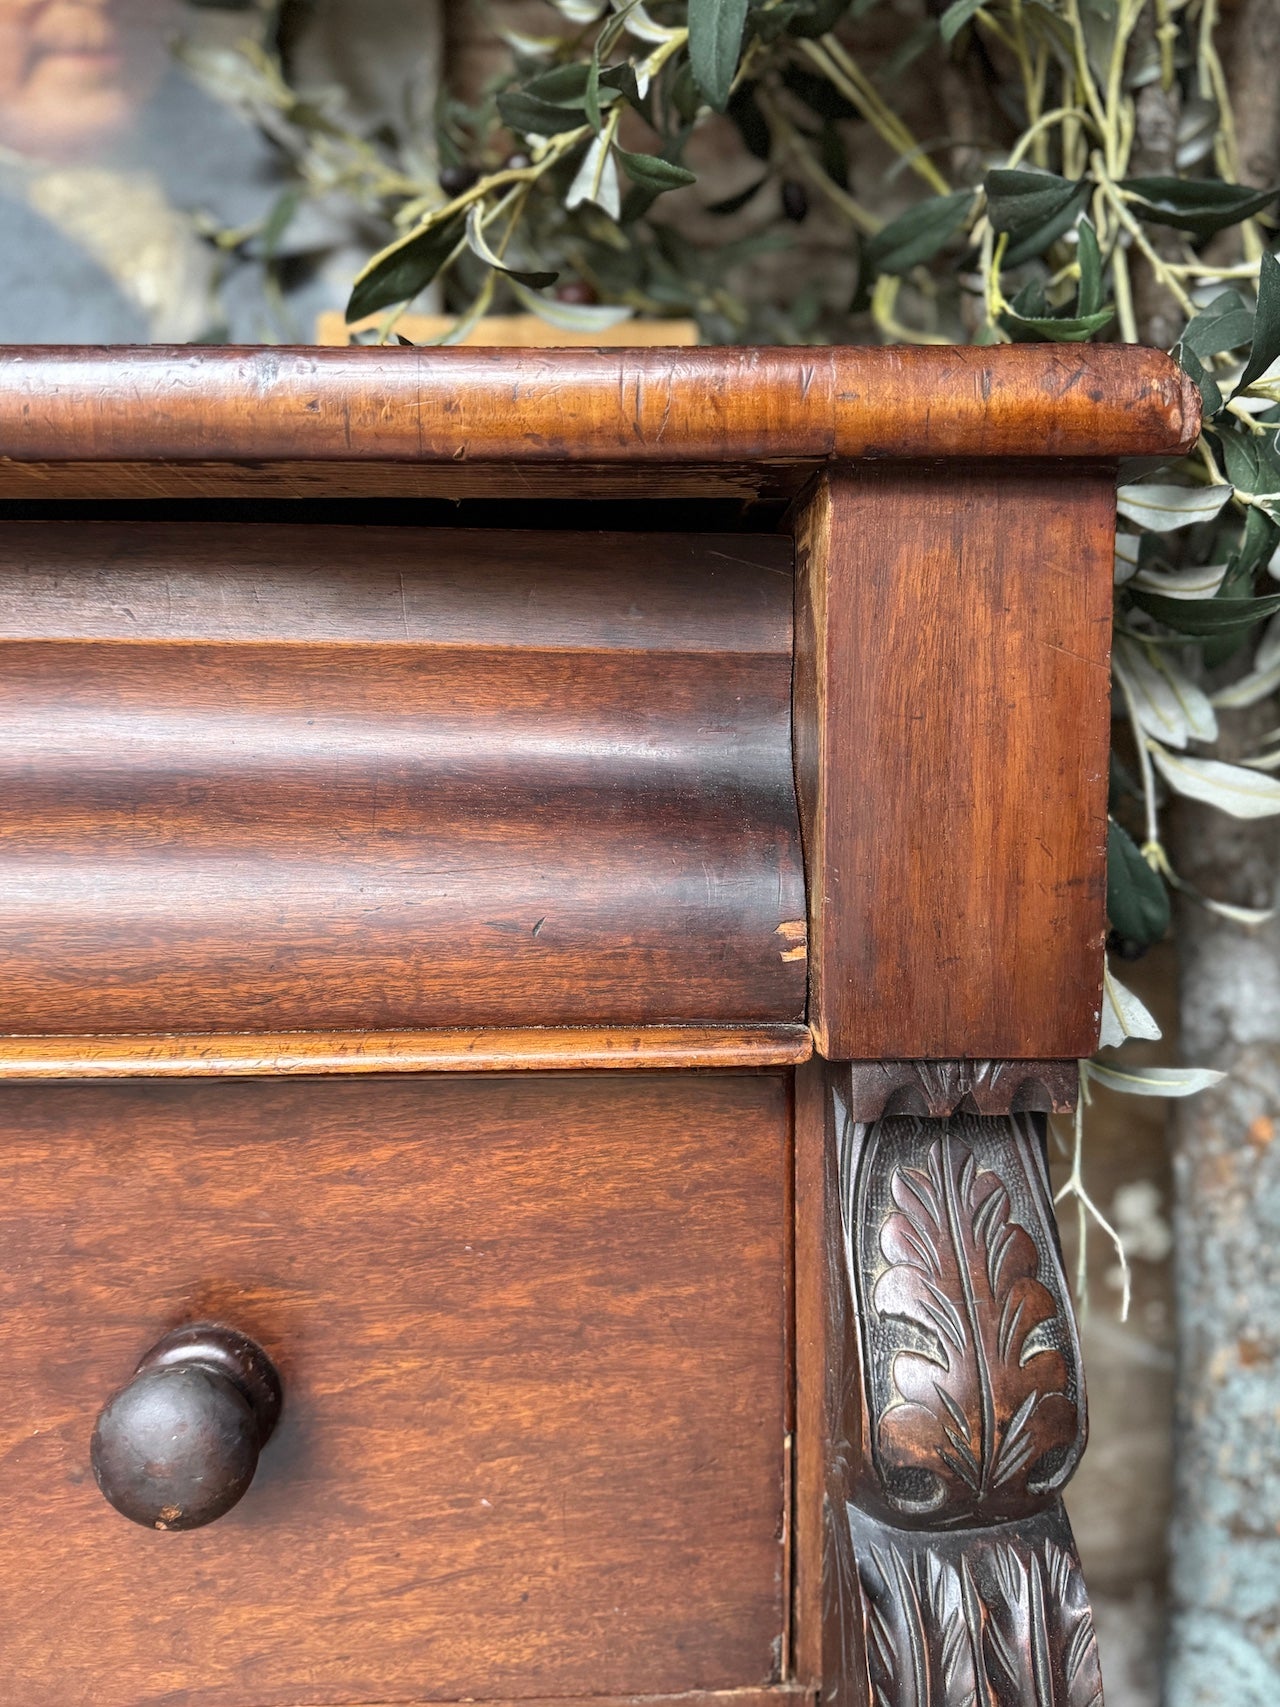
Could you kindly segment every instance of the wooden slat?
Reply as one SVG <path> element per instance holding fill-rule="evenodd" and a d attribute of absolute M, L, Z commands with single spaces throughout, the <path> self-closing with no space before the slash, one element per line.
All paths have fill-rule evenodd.
<path fill-rule="evenodd" d="M 811 1057 L 813 1040 L 806 1025 L 748 1027 L 655 1027 L 624 1029 L 552 1029 L 391 1032 L 97 1036 L 0 1036 L 0 1080 L 147 1077 L 221 1077 L 513 1071 L 569 1071 L 731 1067 L 754 1068 L 797 1064 Z"/>
<path fill-rule="evenodd" d="M 795 742 L 809 888 L 812 1022 L 818 1050 L 832 1059 L 1064 1059 L 1091 1054 L 1098 1034 L 1104 925 L 1110 637 L 1114 492 L 1107 470 L 1008 464 L 1000 468 L 854 467 L 824 477 L 799 518 Z"/>
<path fill-rule="evenodd" d="M 993 348 L 596 350 L 176 348 L 31 347 L 0 354 L 0 455 L 22 462 L 364 460 L 481 464 L 623 463 L 652 465 L 826 461 L 830 458 L 1023 455 L 1088 457 L 1174 453 L 1194 443 L 1199 423 L 1198 393 L 1167 356 L 1130 347 L 1046 345 Z"/>

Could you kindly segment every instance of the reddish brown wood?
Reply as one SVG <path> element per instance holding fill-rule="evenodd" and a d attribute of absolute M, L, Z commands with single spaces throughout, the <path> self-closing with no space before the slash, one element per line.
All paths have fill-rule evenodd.
<path fill-rule="evenodd" d="M 850 1117 L 850 1068 L 815 1065 L 800 1072 L 796 1119 L 798 1482 L 797 1677 L 816 1684 L 834 1707 L 968 1707 L 976 1700 L 993 1707 L 1100 1707 L 1101 1693 L 1091 1619 L 1060 1494 L 1084 1450 L 1085 1413 L 1078 1343 L 1049 1204 L 1041 1135 L 1032 1118 L 887 1119 L 868 1125 Z"/>
<path fill-rule="evenodd" d="M 556 533 L 503 528 L 475 529 L 214 522 L 0 522 L 0 637 L 17 640 L 156 640 L 207 643 L 418 645 L 481 652 L 509 648 L 571 653 L 680 652 L 788 657 L 791 649 L 791 542 L 769 535 Z"/>
<path fill-rule="evenodd" d="M 13 1033 L 265 1031 L 770 1022 L 804 1017 L 804 901 L 789 750 L 790 574 L 784 540 L 571 534 L 458 536 L 438 531 L 41 524 L 0 530 L 0 830 L 0 1028 Z"/>
<path fill-rule="evenodd" d="M 1114 482 L 1105 468 L 847 466 L 822 479 L 797 516 L 797 653 L 794 739 L 809 888 L 811 1017 L 818 1049 L 830 1058 L 1069 1058 L 1090 1054 L 1098 1035 L 1103 931 Z"/>
<path fill-rule="evenodd" d="M 579 502 L 587 499 L 630 501 L 704 499 L 753 503 L 757 500 L 786 501 L 795 498 L 812 477 L 814 463 L 686 463 L 678 466 L 616 463 L 539 463 L 535 478 L 523 462 L 475 463 L 392 461 L 373 457 L 357 462 L 285 459 L 259 462 L 180 461 L 19 461 L 0 458 L 0 501 L 211 499 L 374 499 L 478 500 Z"/>
<path fill-rule="evenodd" d="M 816 1707 L 816 1696 L 814 1691 L 786 1683 L 761 1689 L 740 1689 L 717 1691 L 691 1691 L 673 1695 L 594 1696 L 590 1698 L 590 1707 Z M 581 1707 L 581 1697 L 539 1698 L 522 1697 L 515 1700 L 468 1702 L 467 1707 Z M 407 1707 L 426 1707 L 426 1702 L 410 1703 Z M 387 1703 L 377 1703 L 373 1707 L 387 1707 Z M 372 1707 L 367 1702 L 357 1707 Z"/>
<path fill-rule="evenodd" d="M 0 455 L 22 462 L 394 461 L 486 464 L 583 462 L 662 465 L 825 461 L 831 458 L 1030 455 L 1086 457 L 1176 453 L 1194 444 L 1200 420 L 1197 391 L 1166 355 L 1130 347 L 1045 345 L 996 348 L 579 350 L 425 349 L 106 349 L 55 347 L 10 350 L 0 357 Z"/>
<path fill-rule="evenodd" d="M 630 1070 L 715 1067 L 761 1067 L 790 1065 L 809 1059 L 813 1041 L 806 1025 L 684 1027 L 474 1029 L 469 1031 L 244 1033 L 95 1036 L 0 1036 L 0 1079 L 95 1079 L 133 1077 L 243 1077 L 440 1072 Z"/>
<path fill-rule="evenodd" d="M 1075 1110 L 1079 1092 L 1079 1065 L 1077 1061 L 961 1061 L 893 1061 L 859 1062 L 849 1065 L 847 1082 L 850 1116 L 857 1121 L 875 1121 L 887 1115 L 914 1115 L 941 1118 L 954 1114 L 1065 1113 Z"/>
<path fill-rule="evenodd" d="M 0 1394 L 0 1672 L 23 1707 L 141 1707 L 158 1702 L 253 1707 L 760 1688 L 777 1677 L 783 1626 L 787 1085 L 781 1074 L 30 1087 L 0 1089 L 0 1332 L 6 1351 Z M 89 1469 L 89 1441 L 98 1407 L 160 1332 L 189 1318 L 231 1321 L 267 1349 L 285 1383 L 284 1413 L 247 1496 L 215 1524 L 187 1535 L 153 1534 L 123 1521 L 101 1498 Z"/>

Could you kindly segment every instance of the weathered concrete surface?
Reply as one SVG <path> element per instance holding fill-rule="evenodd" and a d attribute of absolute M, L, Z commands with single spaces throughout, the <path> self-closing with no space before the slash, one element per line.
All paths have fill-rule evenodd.
<path fill-rule="evenodd" d="M 1175 1427 L 1177 1448 L 1170 1579 L 1171 1614 L 1165 1697 L 1167 1707 L 1276 1707 L 1280 1700 L 1280 920 L 1249 930 L 1187 904 L 1179 917 L 1182 1053 L 1187 1062 L 1224 1069 L 1230 1078 L 1209 1092 L 1174 1106 L 1175 1262 L 1179 1349 Z M 1197 887 L 1240 903 L 1266 906 L 1276 901 L 1280 830 L 1274 819 L 1248 825 L 1187 804 L 1175 813 L 1175 865 Z M 1268 705 L 1254 727 L 1232 730 L 1237 751 L 1275 721 L 1275 705 Z"/>

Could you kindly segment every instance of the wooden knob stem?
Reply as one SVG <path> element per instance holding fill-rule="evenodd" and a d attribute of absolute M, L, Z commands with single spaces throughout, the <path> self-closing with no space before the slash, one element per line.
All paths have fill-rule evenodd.
<path fill-rule="evenodd" d="M 99 1416 L 91 1447 L 92 1470 L 103 1495 L 115 1509 L 136 1523 L 159 1530 L 188 1530 L 211 1523 L 237 1503 L 252 1482 L 260 1453 L 276 1426 L 283 1398 L 279 1376 L 263 1349 L 237 1330 L 210 1322 L 182 1326 L 164 1337 L 142 1358 L 131 1381 L 109 1400 Z"/>

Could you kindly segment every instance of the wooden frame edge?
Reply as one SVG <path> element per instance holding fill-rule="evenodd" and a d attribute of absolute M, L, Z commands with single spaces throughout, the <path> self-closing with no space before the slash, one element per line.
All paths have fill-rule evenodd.
<path fill-rule="evenodd" d="M 477 1029 L 370 1033 L 172 1034 L 65 1036 L 0 1036 L 0 1080 L 99 1079 L 133 1077 L 189 1077 L 330 1075 L 443 1072 L 793 1067 L 812 1056 L 812 1036 L 805 1025 L 773 1026 Z"/>

